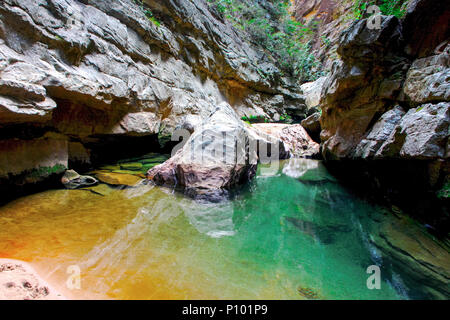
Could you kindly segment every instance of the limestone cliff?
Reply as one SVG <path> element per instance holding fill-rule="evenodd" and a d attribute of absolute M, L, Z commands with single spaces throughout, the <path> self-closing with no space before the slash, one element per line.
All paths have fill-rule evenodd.
<path fill-rule="evenodd" d="M 0 161 L 0 177 L 6 183 L 22 183 L 38 180 L 75 164 L 85 164 L 102 157 L 111 156 L 132 145 L 142 151 L 155 149 L 169 140 L 173 129 L 184 124 L 186 117 L 195 122 L 207 116 L 221 101 L 230 104 L 239 115 L 262 115 L 272 118 L 282 114 L 286 105 L 301 112 L 305 107 L 298 87 L 292 79 L 282 78 L 278 69 L 262 50 L 244 41 L 239 33 L 217 13 L 211 12 L 205 0 L 159 0 L 155 1 L 125 0 L 5 0 L 0 3 Z"/>
<path fill-rule="evenodd" d="M 372 192 L 395 198 L 400 203 L 406 204 L 410 211 L 420 215 L 426 220 L 449 231 L 448 199 L 435 203 L 436 194 L 449 183 L 449 167 L 450 81 L 450 55 L 448 19 L 450 12 L 449 3 L 424 0 L 411 1 L 405 17 L 401 20 L 393 16 L 381 16 L 380 28 L 369 29 L 366 19 L 356 21 L 340 35 L 337 49 L 340 59 L 335 61 L 331 72 L 322 85 L 320 105 L 323 114 L 320 118 L 322 151 L 325 160 L 335 160 L 336 172 L 351 177 L 351 184 L 355 186 L 368 179 L 373 186 L 365 188 Z"/>

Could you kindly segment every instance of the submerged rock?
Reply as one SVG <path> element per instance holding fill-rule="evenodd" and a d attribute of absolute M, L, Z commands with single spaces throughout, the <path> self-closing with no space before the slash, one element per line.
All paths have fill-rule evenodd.
<path fill-rule="evenodd" d="M 308 299 L 315 300 L 320 299 L 320 296 L 317 291 L 314 290 L 310 288 L 307 288 L 299 286 L 297 289 L 298 293 L 304 297 Z"/>
<path fill-rule="evenodd" d="M 425 292 L 430 296 L 436 299 L 448 299 L 450 296 L 450 273 L 448 267 L 450 263 L 450 255 L 448 250 L 448 246 L 434 239 L 424 231 L 415 226 L 408 224 L 408 229 L 403 225 L 404 221 L 393 220 L 389 223 L 385 223 L 381 225 L 379 231 L 371 238 L 371 242 L 382 252 L 384 258 L 388 259 L 394 266 L 402 270 L 408 277 L 405 279 L 412 288 L 420 287 L 421 291 Z"/>
<path fill-rule="evenodd" d="M 132 163 L 124 163 L 120 164 L 120 168 L 123 170 L 135 171 L 139 171 L 142 170 L 143 166 L 143 164 L 139 162 L 134 162 Z"/>
<path fill-rule="evenodd" d="M 114 185 L 134 186 L 144 179 L 142 179 L 138 176 L 130 174 L 123 173 L 105 172 L 100 172 L 95 174 L 99 181 L 100 181 L 107 184 Z"/>
<path fill-rule="evenodd" d="M 61 179 L 62 184 L 68 189 L 76 189 L 78 188 L 91 186 L 97 184 L 98 182 L 96 179 L 90 176 L 85 176 L 79 175 L 76 171 L 72 170 L 66 170 L 65 174 L 64 175 Z"/>
<path fill-rule="evenodd" d="M 304 234 L 309 236 L 315 241 L 328 245 L 335 243 L 338 238 L 338 233 L 347 233 L 352 231 L 352 228 L 350 226 L 342 225 L 320 225 L 314 222 L 308 221 L 293 217 L 286 216 L 285 220 L 291 224 L 297 229 L 301 231 Z"/>

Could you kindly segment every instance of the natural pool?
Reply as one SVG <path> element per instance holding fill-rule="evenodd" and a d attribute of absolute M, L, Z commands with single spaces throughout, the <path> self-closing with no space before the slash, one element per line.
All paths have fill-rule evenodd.
<path fill-rule="evenodd" d="M 51 190 L 18 199 L 0 208 L 0 257 L 28 261 L 47 279 L 69 298 L 163 299 L 389 299 L 448 298 L 450 257 L 448 247 L 427 234 L 424 228 L 408 218 L 369 204 L 351 194 L 331 177 L 319 161 L 292 159 L 280 163 L 272 169 L 260 165 L 257 177 L 230 201 L 217 204 L 199 203 L 169 189 L 139 184 L 128 189 L 101 184 L 88 190 Z M 369 275 L 365 272 L 370 265 L 381 266 L 381 289 L 369 290 L 366 284 Z M 69 290 L 65 285 L 68 278 L 67 267 L 77 265 L 81 271 L 81 289 Z"/>

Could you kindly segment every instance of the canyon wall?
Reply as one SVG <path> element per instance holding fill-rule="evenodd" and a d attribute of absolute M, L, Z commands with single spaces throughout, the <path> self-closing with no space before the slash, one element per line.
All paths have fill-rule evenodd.
<path fill-rule="evenodd" d="M 365 187 L 367 191 L 380 194 L 384 197 L 393 197 L 396 201 L 434 225 L 450 231 L 448 204 L 449 167 L 450 79 L 450 29 L 448 25 L 450 14 L 448 2 L 440 2 L 425 0 L 410 1 L 406 16 L 401 20 L 393 16 L 382 16 L 380 28 L 369 28 L 366 19 L 353 22 L 350 27 L 341 33 L 337 47 L 338 59 L 334 61 L 331 72 L 322 85 L 320 104 L 322 114 L 320 118 L 322 154 L 336 173 L 351 181 L 350 185 L 357 186 L 363 181 L 370 181 L 371 188 Z M 435 202 L 437 193 L 441 199 Z"/>
<path fill-rule="evenodd" d="M 337 48 L 340 35 L 342 31 L 349 27 L 354 20 L 352 13 L 352 8 L 355 1 L 347 0 L 342 1 L 330 0 L 293 0 L 294 10 L 293 14 L 296 20 L 308 27 L 312 30 L 313 34 L 311 38 L 311 47 L 314 54 L 321 63 L 323 71 L 326 73 L 330 71 L 334 60 L 338 59 Z"/>
<path fill-rule="evenodd" d="M 174 128 L 195 124 L 209 115 L 219 103 L 226 102 L 240 115 L 262 115 L 277 120 L 287 107 L 301 114 L 305 112 L 304 101 L 297 84 L 291 79 L 283 78 L 272 60 L 262 50 L 251 45 L 203 0 L 159 0 L 155 1 L 125 0 L 5 0 L 0 3 L 0 141 L 1 185 L 43 180 L 49 175 L 61 172 L 67 167 L 89 165 L 91 161 L 114 157 L 122 151 L 153 151 L 167 144 Z"/>

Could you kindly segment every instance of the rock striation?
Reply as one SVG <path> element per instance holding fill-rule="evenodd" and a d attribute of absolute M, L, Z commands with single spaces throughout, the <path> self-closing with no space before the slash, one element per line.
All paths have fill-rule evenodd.
<path fill-rule="evenodd" d="M 240 116 L 252 114 L 275 118 L 283 114 L 285 105 L 301 113 L 305 108 L 301 91 L 292 79 L 283 78 L 272 60 L 261 49 L 250 44 L 219 14 L 211 10 L 205 0 L 136 1 L 130 0 L 3 0 L 0 7 L 0 146 L 13 146 L 9 150 L 3 149 L 0 158 L 2 165 L 1 177 L 13 183 L 15 176 L 47 166 L 48 159 L 58 157 L 57 163 L 63 167 L 57 172 L 62 172 L 74 163 L 88 164 L 108 152 L 108 156 L 140 137 L 153 137 L 143 148 L 143 153 L 155 150 L 169 142 L 173 130 L 194 119 L 204 119 L 222 102 L 228 102 Z M 44 139 L 54 148 L 44 148 L 34 161 L 24 161 L 19 164 L 9 160 L 20 156 L 19 150 L 34 154 L 35 146 Z M 111 143 L 105 148 L 105 142 L 119 138 L 124 142 L 121 146 Z M 55 132 L 65 138 L 44 137 L 47 132 Z"/>
<path fill-rule="evenodd" d="M 341 58 L 334 62 L 331 72 L 323 85 L 320 101 L 321 149 L 330 169 L 341 178 L 359 189 L 366 189 L 390 204 L 394 203 L 420 218 L 424 222 L 448 233 L 450 222 L 448 218 L 448 198 L 436 197 L 449 181 L 450 170 L 448 164 L 449 153 L 450 95 L 450 46 L 448 42 L 448 28 L 442 29 L 442 20 L 448 21 L 449 3 L 424 0 L 411 1 L 405 17 L 401 20 L 393 16 L 382 16 L 380 29 L 369 28 L 366 19 L 355 22 L 340 35 L 337 50 Z"/>

